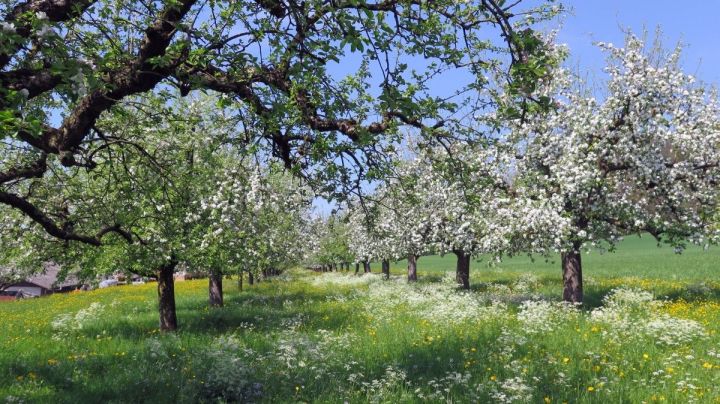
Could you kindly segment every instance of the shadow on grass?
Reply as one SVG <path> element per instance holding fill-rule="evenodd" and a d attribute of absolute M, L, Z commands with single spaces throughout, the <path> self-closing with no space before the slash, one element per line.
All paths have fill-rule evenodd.
<path fill-rule="evenodd" d="M 225 307 L 209 308 L 207 300 L 178 298 L 177 314 L 180 333 L 198 335 L 212 336 L 247 328 L 262 332 L 273 332 L 287 329 L 292 322 L 300 317 L 307 326 L 319 325 L 328 330 L 342 329 L 353 322 L 356 311 L 347 305 L 337 305 L 325 304 L 328 293 L 303 290 L 290 293 L 286 291 L 273 295 L 267 295 L 267 290 L 256 290 L 252 290 L 241 292 L 227 293 L 225 297 Z M 131 315 L 100 320 L 79 331 L 79 335 L 89 338 L 108 335 L 119 338 L 139 340 L 158 332 L 158 312 L 155 306 L 146 307 L 137 310 Z"/>

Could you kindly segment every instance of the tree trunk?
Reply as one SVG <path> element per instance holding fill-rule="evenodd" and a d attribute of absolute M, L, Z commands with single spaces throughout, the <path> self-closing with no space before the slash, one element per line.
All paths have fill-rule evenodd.
<path fill-rule="evenodd" d="M 454 252 L 457 257 L 456 276 L 456 280 L 458 284 L 462 285 L 462 289 L 469 289 L 470 287 L 469 281 L 470 265 L 470 255 L 461 250 L 455 250 Z"/>
<path fill-rule="evenodd" d="M 177 328 L 177 323 L 176 308 L 174 290 L 174 274 L 175 262 L 171 262 L 161 267 L 157 270 L 158 286 L 158 292 L 160 327 L 161 331 L 175 331 Z"/>
<path fill-rule="evenodd" d="M 249 285 L 253 285 L 254 283 L 254 276 L 251 270 L 250 272 L 249 270 L 248 275 L 248 281 Z"/>
<path fill-rule="evenodd" d="M 364 272 L 367 273 L 371 273 L 371 266 L 369 261 L 364 261 L 363 266 L 364 264 Z"/>
<path fill-rule="evenodd" d="M 390 275 L 390 265 L 389 260 L 385 259 L 386 260 L 382 260 L 382 272 L 385 279 L 389 279 Z"/>
<path fill-rule="evenodd" d="M 223 307 L 223 282 L 222 273 L 217 270 L 212 270 L 209 275 L 209 305 L 212 307 Z"/>
<path fill-rule="evenodd" d="M 243 273 L 241 270 L 239 275 L 238 282 L 238 287 L 240 292 L 244 291 L 243 290 Z"/>
<path fill-rule="evenodd" d="M 358 274 L 359 273 L 360 263 L 358 262 L 356 263 L 355 264 L 355 274 Z"/>
<path fill-rule="evenodd" d="M 574 246 L 574 251 L 562 253 L 562 265 L 564 289 L 563 292 L 563 300 L 567 302 L 576 303 L 582 303 L 583 299 L 583 287 L 582 276 L 581 255 L 579 251 L 579 246 Z"/>
<path fill-rule="evenodd" d="M 417 256 L 413 254 L 409 254 L 408 257 L 408 282 L 413 282 L 417 281 Z"/>

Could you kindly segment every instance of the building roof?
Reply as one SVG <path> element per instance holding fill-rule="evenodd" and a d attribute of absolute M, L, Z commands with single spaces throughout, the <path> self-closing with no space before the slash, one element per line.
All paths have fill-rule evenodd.
<path fill-rule="evenodd" d="M 56 288 L 60 288 L 77 285 L 80 283 L 75 276 L 69 275 L 62 281 L 58 282 L 58 277 L 61 268 L 55 264 L 49 264 L 45 266 L 45 271 L 41 273 L 28 278 L 26 281 L 32 283 L 49 290 Z"/>

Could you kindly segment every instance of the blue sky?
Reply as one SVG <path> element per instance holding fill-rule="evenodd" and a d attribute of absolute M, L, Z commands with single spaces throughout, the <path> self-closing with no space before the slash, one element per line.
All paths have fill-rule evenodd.
<path fill-rule="evenodd" d="M 700 79 L 714 85 L 720 84 L 720 46 L 717 42 L 720 38 L 720 0 L 691 0 L 687 1 L 653 0 L 569 0 L 564 2 L 570 9 L 570 13 L 562 18 L 558 41 L 569 45 L 571 52 L 570 65 L 579 67 L 581 71 L 599 75 L 604 62 L 604 55 L 591 43 L 599 41 L 621 44 L 624 37 L 623 30 L 628 29 L 639 34 L 645 29 L 654 34 L 656 28 L 661 27 L 664 46 L 672 49 L 679 41 L 686 45 L 683 54 L 683 65 L 687 72 L 695 75 Z"/>
<path fill-rule="evenodd" d="M 667 49 L 673 49 L 677 43 L 684 43 L 682 63 L 685 70 L 702 81 L 715 86 L 720 86 L 720 46 L 717 42 L 720 38 L 720 0 L 691 0 L 687 1 L 653 0 L 567 0 L 562 2 L 569 11 L 559 18 L 544 25 L 544 30 L 559 29 L 557 42 L 567 44 L 570 49 L 570 57 L 567 62 L 568 67 L 575 69 L 590 80 L 600 82 L 603 78 L 602 69 L 605 63 L 605 55 L 593 43 L 599 41 L 622 45 L 627 30 L 639 35 L 647 30 L 649 41 L 653 39 L 657 28 L 661 29 L 663 46 Z M 315 200 L 316 212 L 328 215 L 332 207 L 325 200 Z M 433 87 L 441 88 L 459 78 L 455 77 L 444 77 Z M 527 4 L 537 3 L 535 0 L 529 0 Z M 351 68 L 344 60 L 345 69 Z"/>

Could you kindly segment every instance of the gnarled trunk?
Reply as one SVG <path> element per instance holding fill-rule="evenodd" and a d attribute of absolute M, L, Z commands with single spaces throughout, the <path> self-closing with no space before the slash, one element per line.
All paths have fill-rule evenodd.
<path fill-rule="evenodd" d="M 469 279 L 470 267 L 470 262 L 471 256 L 463 251 L 461 250 L 456 250 L 453 252 L 457 255 L 456 276 L 456 280 L 459 285 L 462 285 L 462 289 L 470 289 Z"/>
<path fill-rule="evenodd" d="M 177 262 L 171 262 L 157 269 L 158 287 L 159 315 L 161 331 L 175 331 L 177 328 L 177 322 L 176 307 L 174 291 L 174 270 Z"/>
<path fill-rule="evenodd" d="M 222 273 L 218 270 L 211 270 L 209 276 L 209 305 L 212 307 L 223 307 L 223 280 Z"/>
<path fill-rule="evenodd" d="M 390 273 L 390 265 L 389 260 L 385 259 L 386 260 L 382 260 L 382 272 L 385 279 L 389 279 Z"/>
<path fill-rule="evenodd" d="M 413 282 L 417 281 L 417 256 L 412 253 L 408 255 L 408 282 Z"/>
<path fill-rule="evenodd" d="M 581 255 L 579 251 L 579 245 L 575 245 L 573 251 L 562 253 L 562 260 L 563 282 L 564 285 L 563 296 L 563 301 L 574 303 L 582 303 L 583 299 L 583 287 L 582 274 Z"/>

